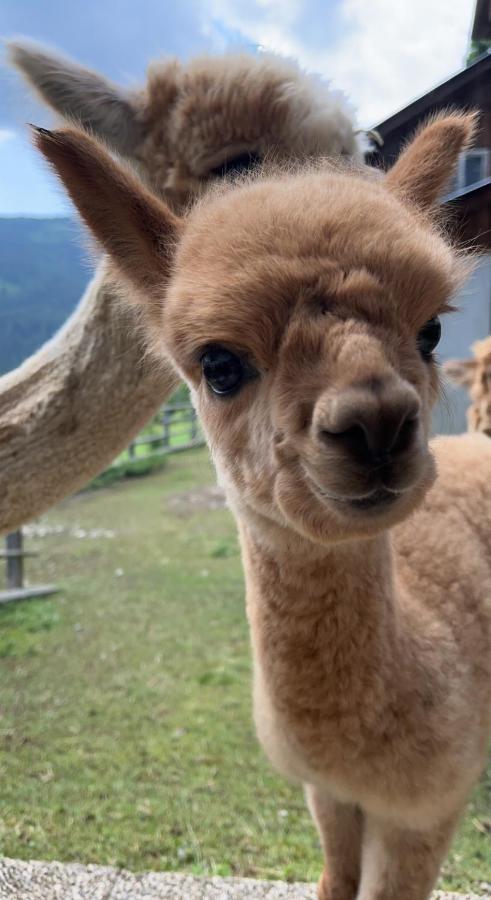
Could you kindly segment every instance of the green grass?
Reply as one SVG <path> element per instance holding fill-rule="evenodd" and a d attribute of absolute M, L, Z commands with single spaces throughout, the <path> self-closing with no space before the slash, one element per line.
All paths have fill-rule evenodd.
<path fill-rule="evenodd" d="M 66 532 L 28 541 L 42 553 L 27 564 L 30 581 L 59 581 L 63 592 L 50 599 L 28 601 L 0 609 L 0 676 L 2 681 L 0 730 L 2 801 L 0 812 L 0 853 L 14 857 L 71 860 L 121 865 L 137 870 L 161 869 L 313 881 L 319 874 L 322 855 L 300 791 L 275 775 L 257 745 L 251 720 L 249 640 L 243 605 L 243 583 L 234 524 L 227 510 L 200 508 L 195 492 L 214 481 L 205 449 L 169 456 L 164 471 L 75 497 L 44 517 L 49 524 L 64 525 Z M 441 886 L 477 892 L 491 871 L 491 770 L 476 792 L 446 868 Z M 115 538 L 74 538 L 75 528 L 115 530 Z M 187 491 L 193 491 L 194 503 L 186 503 Z"/>
<path fill-rule="evenodd" d="M 135 449 L 143 452 L 135 454 L 135 458 L 131 458 L 126 450 L 124 456 L 123 454 L 109 467 L 93 479 L 89 484 L 88 489 L 92 489 L 102 487 L 106 487 L 121 479 L 144 476 L 163 468 L 166 464 L 167 454 L 159 453 L 148 453 L 148 447 L 141 446 Z"/>

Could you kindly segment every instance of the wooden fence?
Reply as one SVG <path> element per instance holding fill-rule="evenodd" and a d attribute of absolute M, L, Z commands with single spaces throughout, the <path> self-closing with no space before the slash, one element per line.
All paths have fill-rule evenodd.
<path fill-rule="evenodd" d="M 148 456 L 181 451 L 204 444 L 204 439 L 194 407 L 189 403 L 181 402 L 164 406 L 147 429 L 132 441 L 128 448 L 128 455 L 132 460 L 140 455 Z M 141 453 L 141 448 L 150 447 L 150 452 Z"/>
<path fill-rule="evenodd" d="M 166 454 L 181 451 L 204 444 L 204 439 L 195 410 L 190 403 L 183 402 L 165 405 L 145 430 L 133 440 L 125 452 L 112 464 L 118 467 L 125 458 L 134 461 L 141 459 L 155 458 Z M 56 592 L 58 588 L 54 585 L 24 586 L 24 558 L 37 555 L 36 551 L 24 550 L 22 529 L 6 536 L 5 549 L 0 550 L 0 558 L 6 561 L 6 591 L 0 591 L 0 604 L 13 600 L 46 595 Z"/>
<path fill-rule="evenodd" d="M 6 559 L 6 590 L 0 592 L 0 604 L 22 599 L 26 599 L 51 595 L 59 590 L 56 585 L 50 584 L 24 586 L 24 558 L 38 555 L 36 551 L 25 550 L 23 544 L 23 537 L 22 528 L 6 535 L 5 549 L 0 551 L 0 558 Z"/>

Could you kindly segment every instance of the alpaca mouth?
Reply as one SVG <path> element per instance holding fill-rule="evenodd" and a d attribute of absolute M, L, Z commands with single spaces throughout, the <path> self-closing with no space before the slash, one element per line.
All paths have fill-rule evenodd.
<path fill-rule="evenodd" d="M 385 508 L 395 502 L 401 496 L 401 492 L 396 492 L 386 488 L 382 487 L 373 491 L 370 495 L 360 498 L 344 500 L 353 509 L 363 511 L 371 510 L 377 508 Z"/>
<path fill-rule="evenodd" d="M 339 506 L 346 510 L 363 512 L 372 511 L 383 511 L 396 502 L 402 496 L 404 492 L 390 489 L 384 486 L 380 486 L 374 489 L 369 493 L 360 497 L 353 497 L 345 496 L 333 493 L 321 487 L 310 479 L 309 480 L 314 492 L 323 503 L 328 503 Z"/>

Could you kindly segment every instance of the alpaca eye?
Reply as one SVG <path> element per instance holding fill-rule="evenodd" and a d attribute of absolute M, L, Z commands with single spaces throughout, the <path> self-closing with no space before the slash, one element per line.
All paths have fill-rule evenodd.
<path fill-rule="evenodd" d="M 235 174 L 240 174 L 246 171 L 256 165 L 262 160 L 258 153 L 247 151 L 231 159 L 224 162 L 210 171 L 210 175 L 218 177 L 222 177 Z"/>
<path fill-rule="evenodd" d="M 426 361 L 432 360 L 432 354 L 440 340 L 441 334 L 441 325 L 439 317 L 434 317 L 428 321 L 418 334 L 417 339 L 417 343 L 418 349 L 422 357 Z"/>
<path fill-rule="evenodd" d="M 245 373 L 243 363 L 239 357 L 227 349 L 219 346 L 208 349 L 201 358 L 202 370 L 204 376 L 209 386 L 214 393 L 218 395 L 229 395 L 238 390 L 244 378 Z"/>

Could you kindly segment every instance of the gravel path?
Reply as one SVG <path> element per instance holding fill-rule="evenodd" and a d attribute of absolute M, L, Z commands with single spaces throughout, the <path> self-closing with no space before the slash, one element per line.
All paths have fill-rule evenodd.
<path fill-rule="evenodd" d="M 19 861 L 5 858 L 0 860 L 0 900 L 315 900 L 315 889 L 313 885 L 299 884 L 292 885 L 279 882 L 262 882 L 245 879 L 223 878 L 199 878 L 171 873 L 149 873 L 142 875 L 134 875 L 126 871 L 92 865 L 68 864 Z M 433 900 L 478 900 L 470 895 L 447 894 L 436 892 Z M 491 900 L 491 894 L 480 895 L 479 900 Z"/>

